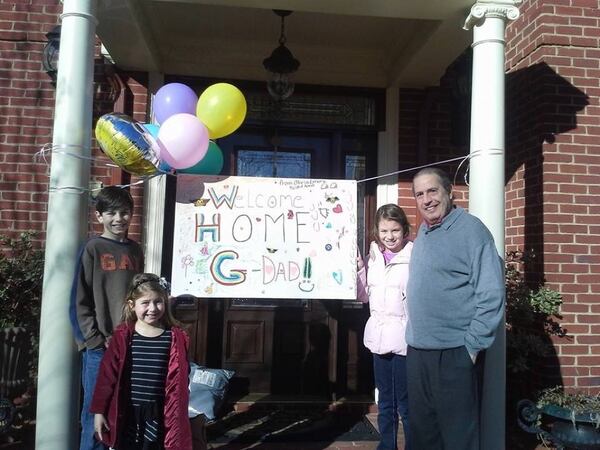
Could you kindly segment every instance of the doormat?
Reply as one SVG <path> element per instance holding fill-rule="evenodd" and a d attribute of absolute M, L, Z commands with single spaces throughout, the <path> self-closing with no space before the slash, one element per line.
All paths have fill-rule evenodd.
<path fill-rule="evenodd" d="M 311 409 L 277 409 L 269 410 L 262 405 L 260 409 L 250 410 L 238 413 L 233 412 L 220 419 L 206 426 L 208 443 L 243 443 L 266 442 L 310 442 L 343 441 L 379 441 L 379 434 L 363 414 L 344 412 L 336 412 Z"/>

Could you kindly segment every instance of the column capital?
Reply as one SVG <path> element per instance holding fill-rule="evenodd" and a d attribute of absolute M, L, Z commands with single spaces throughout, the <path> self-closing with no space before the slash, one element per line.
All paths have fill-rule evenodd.
<path fill-rule="evenodd" d="M 469 30 L 481 22 L 487 17 L 491 17 L 500 18 L 505 20 L 516 20 L 519 16 L 519 11 L 518 7 L 524 0 L 478 0 L 472 7 L 463 27 L 465 30 Z"/>

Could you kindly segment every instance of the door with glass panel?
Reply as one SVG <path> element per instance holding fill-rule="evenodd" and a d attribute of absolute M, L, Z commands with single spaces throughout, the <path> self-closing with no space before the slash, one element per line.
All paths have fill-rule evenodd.
<path fill-rule="evenodd" d="M 274 299 L 232 298 L 224 301 L 222 315 L 222 337 L 221 366 L 236 371 L 238 393 L 296 394 L 331 398 L 332 394 L 340 389 L 340 379 L 345 385 L 357 385 L 357 376 L 347 375 L 348 370 L 356 372 L 359 363 L 356 355 L 360 350 L 357 340 L 362 338 L 362 331 L 349 342 L 343 319 L 348 302 L 295 299 Z M 225 173 L 241 176 L 295 178 L 363 178 L 367 159 L 364 153 L 344 150 L 343 139 L 330 132 L 283 130 L 262 130 L 238 132 L 219 142 L 226 159 Z M 363 196 L 359 188 L 359 216 L 362 217 L 364 208 Z M 344 335 L 344 348 L 339 349 L 338 340 L 340 328 Z M 355 311 L 363 310 L 361 305 L 352 304 Z M 340 352 L 344 355 L 344 361 L 338 361 Z M 364 234 L 364 224 L 359 232 Z"/>

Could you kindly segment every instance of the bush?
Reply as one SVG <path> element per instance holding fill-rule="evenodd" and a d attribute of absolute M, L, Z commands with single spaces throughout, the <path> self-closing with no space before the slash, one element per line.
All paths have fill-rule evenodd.
<path fill-rule="evenodd" d="M 560 317 L 559 313 L 562 302 L 562 297 L 560 293 L 541 284 L 533 286 L 528 285 L 521 271 L 522 265 L 530 261 L 535 257 L 529 252 L 514 251 L 507 253 L 505 278 L 506 284 L 506 324 L 507 354 L 507 370 L 509 374 L 524 374 L 532 371 L 540 357 L 549 356 L 553 350 L 550 336 L 565 337 L 565 332 L 557 321 Z"/>

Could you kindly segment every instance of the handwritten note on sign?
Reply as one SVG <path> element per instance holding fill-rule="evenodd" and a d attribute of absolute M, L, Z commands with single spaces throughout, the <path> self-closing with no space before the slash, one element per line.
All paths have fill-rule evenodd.
<path fill-rule="evenodd" d="M 201 297 L 356 299 L 356 181 L 329 180 L 178 175 L 175 217 L 172 280 L 173 295 L 189 294 Z"/>

